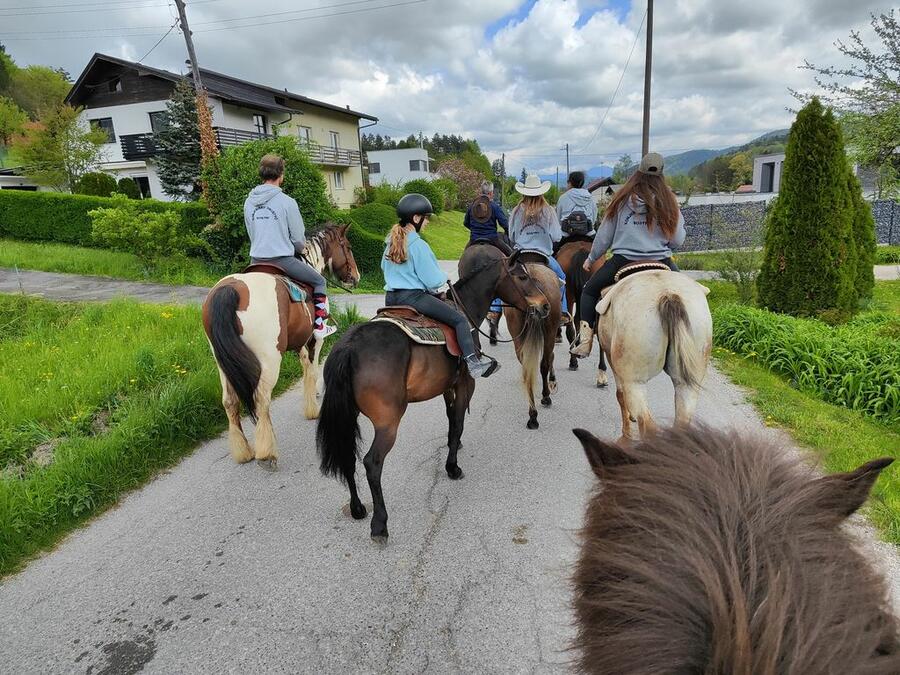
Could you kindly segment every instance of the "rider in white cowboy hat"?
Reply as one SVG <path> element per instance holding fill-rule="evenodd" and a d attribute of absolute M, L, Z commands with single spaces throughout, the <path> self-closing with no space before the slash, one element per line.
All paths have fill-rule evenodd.
<path fill-rule="evenodd" d="M 549 205 L 543 195 L 551 188 L 550 181 L 541 181 L 538 176 L 529 173 L 524 182 L 516 182 L 515 190 L 523 195 L 523 199 L 511 212 L 509 220 L 510 227 L 509 234 L 516 249 L 521 250 L 538 251 L 546 256 L 550 267 L 560 279 L 563 287 L 565 283 L 565 275 L 560 265 L 553 256 L 553 244 L 561 239 L 563 234 L 556 211 Z M 571 321 L 564 289 L 562 299 L 563 324 Z"/>

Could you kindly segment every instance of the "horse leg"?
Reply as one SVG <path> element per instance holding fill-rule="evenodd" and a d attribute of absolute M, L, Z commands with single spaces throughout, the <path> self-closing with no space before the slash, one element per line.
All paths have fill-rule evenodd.
<path fill-rule="evenodd" d="M 556 393 L 557 389 L 556 377 L 553 368 L 553 358 L 554 354 L 553 350 L 554 344 L 545 338 L 545 348 L 541 363 L 542 387 L 542 395 L 541 404 L 545 407 L 549 407 L 553 404 L 550 395 Z"/>
<path fill-rule="evenodd" d="M 492 318 L 488 320 L 489 328 L 489 344 L 495 347 L 498 343 L 498 334 L 499 318 Z"/>
<path fill-rule="evenodd" d="M 319 415 L 319 405 L 317 397 L 317 390 L 319 375 L 319 370 L 317 358 L 317 350 L 313 350 L 313 358 L 310 358 L 310 347 L 308 343 L 298 351 L 303 370 L 304 412 L 306 419 L 316 419 Z"/>
<path fill-rule="evenodd" d="M 394 445 L 402 411 L 396 418 L 382 424 L 379 420 L 379 425 L 375 427 L 375 435 L 372 444 L 363 461 L 366 470 L 366 474 L 373 500 L 373 514 L 370 527 L 371 537 L 375 540 L 385 544 L 388 536 L 387 520 L 388 518 L 381 485 L 381 476 L 385 457 Z"/>
<path fill-rule="evenodd" d="M 255 400 L 258 419 L 255 438 L 255 458 L 260 465 L 273 470 L 277 467 L 278 454 L 275 436 L 270 414 L 270 408 L 272 392 L 279 376 L 281 361 L 281 355 L 276 352 L 277 358 L 260 358 L 262 367 L 260 379 L 255 394 Z"/>
<path fill-rule="evenodd" d="M 471 395 L 474 390 L 474 380 L 467 374 L 460 377 L 454 387 L 444 394 L 449 424 L 448 445 L 448 454 L 445 466 L 448 475 L 451 479 L 456 480 L 463 478 L 464 474 L 457 462 L 457 456 L 464 427 L 465 416 Z"/>
<path fill-rule="evenodd" d="M 673 380 L 675 391 L 675 425 L 685 427 L 689 426 L 696 408 L 700 392 L 698 387 L 690 386 L 684 383 Z"/>
<path fill-rule="evenodd" d="M 220 368 L 219 373 L 222 386 L 222 401 L 229 423 L 229 442 L 231 455 L 236 462 L 243 464 L 253 459 L 253 453 L 242 428 L 240 413 L 240 402 L 236 393 Z"/>
<path fill-rule="evenodd" d="M 608 385 L 608 377 L 604 351 L 601 344 L 599 352 L 599 358 L 596 385 L 597 388 L 606 388 Z"/>
<path fill-rule="evenodd" d="M 645 437 L 656 430 L 656 425 L 651 415 L 646 398 L 646 385 L 643 383 L 630 383 L 625 390 L 625 400 L 629 413 L 637 420 L 639 431 L 641 438 Z"/>
<path fill-rule="evenodd" d="M 617 383 L 616 396 L 620 409 L 622 421 L 622 431 L 621 440 L 631 440 L 632 436 L 631 420 L 631 416 L 628 410 L 625 394 L 624 384 L 617 377 Z"/>

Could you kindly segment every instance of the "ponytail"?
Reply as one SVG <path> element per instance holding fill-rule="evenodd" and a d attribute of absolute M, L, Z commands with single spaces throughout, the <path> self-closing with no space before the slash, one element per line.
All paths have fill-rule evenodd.
<path fill-rule="evenodd" d="M 403 225 L 399 224 L 395 224 L 390 231 L 389 245 L 385 257 L 388 260 L 396 264 L 402 264 L 406 262 L 408 258 L 407 241 L 407 232 Z"/>

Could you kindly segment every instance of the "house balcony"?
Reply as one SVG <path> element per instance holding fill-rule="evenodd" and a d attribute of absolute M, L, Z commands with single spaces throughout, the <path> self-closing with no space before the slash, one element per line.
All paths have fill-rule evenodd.
<path fill-rule="evenodd" d="M 154 139 L 154 134 L 150 133 L 143 134 L 119 135 L 120 143 L 124 159 L 129 161 L 138 160 L 144 160 L 156 156 L 159 152 Z"/>
<path fill-rule="evenodd" d="M 312 162 L 320 165 L 349 167 L 361 165 L 361 153 L 357 150 L 324 146 L 312 142 L 298 141 L 299 146 L 307 151 Z M 217 144 L 220 149 L 245 143 L 250 141 L 276 138 L 272 135 L 263 133 L 223 127 L 214 127 Z"/>

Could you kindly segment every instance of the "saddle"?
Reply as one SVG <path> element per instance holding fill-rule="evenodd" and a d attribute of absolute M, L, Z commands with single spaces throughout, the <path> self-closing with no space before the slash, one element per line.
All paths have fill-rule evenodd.
<path fill-rule="evenodd" d="M 371 321 L 382 321 L 391 323 L 403 330 L 406 335 L 416 343 L 426 345 L 444 345 L 450 355 L 460 357 L 462 353 L 457 340 L 455 329 L 448 325 L 421 314 L 415 308 L 408 306 L 387 306 L 377 310 L 376 315 Z"/>
<path fill-rule="evenodd" d="M 274 263 L 255 263 L 244 268 L 243 273 L 267 273 L 273 275 L 284 284 L 288 292 L 292 302 L 305 302 L 312 299 L 313 293 L 313 288 L 309 285 L 295 280 L 290 277 L 282 267 Z"/>
<path fill-rule="evenodd" d="M 540 251 L 524 249 L 516 249 L 509 258 L 509 266 L 511 267 L 518 262 L 525 264 L 526 263 L 532 263 L 541 264 L 549 267 L 549 257 Z"/>
<path fill-rule="evenodd" d="M 636 273 L 648 271 L 672 271 L 664 262 L 648 260 L 646 261 L 633 261 L 625 264 L 614 276 L 614 284 L 601 289 L 601 298 L 605 297 L 609 290 L 613 288 L 616 283 L 629 276 Z"/>

